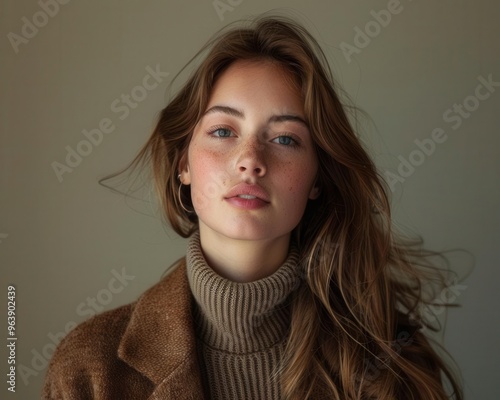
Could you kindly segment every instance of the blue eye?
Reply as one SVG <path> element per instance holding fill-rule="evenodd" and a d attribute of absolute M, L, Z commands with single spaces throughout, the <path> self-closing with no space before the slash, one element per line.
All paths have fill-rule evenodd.
<path fill-rule="evenodd" d="M 297 145 L 297 143 L 292 137 L 283 135 L 278 137 L 275 140 L 277 139 L 279 144 L 285 145 L 286 146 L 290 146 L 292 147 Z"/>
<path fill-rule="evenodd" d="M 231 132 L 229 129 L 225 128 L 218 128 L 210 132 L 216 137 L 229 137 L 231 136 Z"/>

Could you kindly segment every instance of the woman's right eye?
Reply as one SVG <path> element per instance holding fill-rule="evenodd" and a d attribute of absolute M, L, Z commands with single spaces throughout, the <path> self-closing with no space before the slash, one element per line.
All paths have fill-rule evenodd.
<path fill-rule="evenodd" d="M 210 132 L 213 136 L 222 138 L 223 137 L 230 137 L 232 132 L 231 131 L 230 129 L 224 128 L 216 128 Z"/>

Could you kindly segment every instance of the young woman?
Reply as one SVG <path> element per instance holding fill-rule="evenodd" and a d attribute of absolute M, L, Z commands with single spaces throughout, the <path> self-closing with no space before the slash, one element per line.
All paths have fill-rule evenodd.
<path fill-rule="evenodd" d="M 189 239 L 187 255 L 174 266 L 169 274 L 132 304 L 101 314 L 80 325 L 62 341 L 51 361 L 43 393 L 45 399 L 409 399 L 462 399 L 461 390 L 455 378 L 419 328 L 428 325 L 420 313 L 426 273 L 419 265 L 413 249 L 396 238 L 391 229 L 389 204 L 382 180 L 358 139 L 336 91 L 326 59 L 316 41 L 300 25 L 281 17 L 261 17 L 247 27 L 233 28 L 221 33 L 199 52 L 209 52 L 177 96 L 163 110 L 153 134 L 130 166 L 151 165 L 158 195 L 169 223 L 178 234 Z"/>

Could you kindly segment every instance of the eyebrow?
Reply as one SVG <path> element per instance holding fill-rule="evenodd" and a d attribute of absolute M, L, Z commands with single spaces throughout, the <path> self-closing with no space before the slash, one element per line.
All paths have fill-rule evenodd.
<path fill-rule="evenodd" d="M 227 106 L 220 105 L 216 105 L 206 110 L 202 117 L 210 113 L 216 113 L 218 112 L 223 113 L 240 118 L 245 119 L 244 113 L 240 110 Z M 297 115 L 293 114 L 283 114 L 281 115 L 273 115 L 268 119 L 268 123 L 277 123 L 291 121 L 300 123 L 309 129 L 309 127 L 305 120 L 301 117 Z"/>

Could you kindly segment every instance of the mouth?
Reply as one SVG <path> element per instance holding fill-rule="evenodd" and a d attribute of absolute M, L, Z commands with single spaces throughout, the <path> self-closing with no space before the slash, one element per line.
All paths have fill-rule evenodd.
<path fill-rule="evenodd" d="M 268 192 L 259 185 L 255 184 L 251 185 L 250 184 L 240 183 L 232 188 L 226 195 L 225 198 L 226 200 L 231 198 L 236 199 L 252 201 L 258 200 L 264 203 L 270 203 L 270 197 Z"/>
<path fill-rule="evenodd" d="M 233 207 L 242 210 L 257 210 L 266 207 L 270 205 L 270 197 L 268 192 L 264 188 L 257 184 L 249 184 L 242 182 L 231 188 L 225 197 L 225 201 Z"/>
<path fill-rule="evenodd" d="M 263 208 L 271 204 L 263 200 L 254 196 L 247 196 L 243 195 L 241 196 L 236 196 L 228 198 L 224 201 L 228 202 L 232 206 L 239 209 L 248 210 L 255 210 Z"/>

